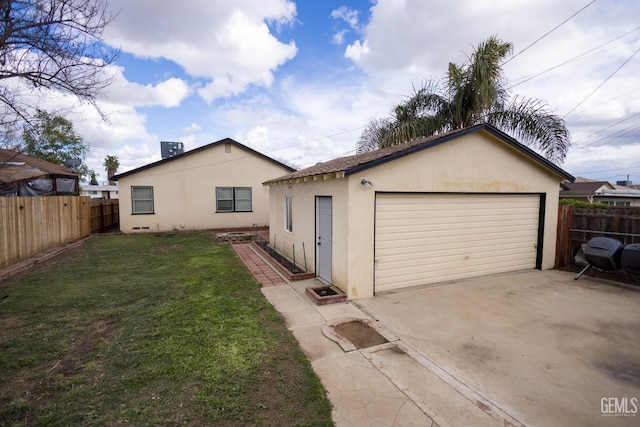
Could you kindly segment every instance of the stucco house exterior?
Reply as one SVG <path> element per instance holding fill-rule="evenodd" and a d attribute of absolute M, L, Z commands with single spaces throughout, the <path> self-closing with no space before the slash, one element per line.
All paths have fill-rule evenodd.
<path fill-rule="evenodd" d="M 114 176 L 118 183 L 120 219 L 120 230 L 125 233 L 148 232 L 163 232 L 177 230 L 233 229 L 269 225 L 269 202 L 268 193 L 261 183 L 267 180 L 295 170 L 294 169 L 231 139 L 227 138 Z"/>
<path fill-rule="evenodd" d="M 634 188 L 629 186 L 615 185 L 605 181 L 585 181 L 581 182 L 568 182 L 562 183 L 559 195 L 560 199 L 572 199 L 589 203 L 600 203 L 615 207 L 636 207 L 640 206 L 640 190 Z"/>
<path fill-rule="evenodd" d="M 482 124 L 473 127 L 415 140 L 402 145 L 337 159 L 266 181 L 270 198 L 270 241 L 277 251 L 291 258 L 294 245 L 298 250 L 296 260 L 303 268 L 300 248 L 304 247 L 307 266 L 320 280 L 334 285 L 344 291 L 350 299 L 366 298 L 381 292 L 483 275 L 526 269 L 550 269 L 554 266 L 559 184 L 565 180 L 574 181 L 571 175 L 494 127 Z"/>
<path fill-rule="evenodd" d="M 101 199 L 106 200 L 117 199 L 119 198 L 118 187 L 117 185 L 106 185 L 108 184 L 100 185 L 101 184 L 95 185 L 80 183 L 80 196 L 88 196 L 92 199 Z"/>

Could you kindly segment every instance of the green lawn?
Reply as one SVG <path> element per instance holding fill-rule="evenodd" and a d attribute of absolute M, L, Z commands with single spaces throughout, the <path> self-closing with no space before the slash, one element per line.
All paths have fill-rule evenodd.
<path fill-rule="evenodd" d="M 188 426 L 228 425 L 331 425 L 331 409 L 322 386 L 282 320 L 261 293 L 258 284 L 245 268 L 230 246 L 216 243 L 212 233 L 181 233 L 171 237 L 148 235 L 113 235 L 99 236 L 0 285 L 0 326 L 0 425 L 69 426 L 73 425 Z"/>

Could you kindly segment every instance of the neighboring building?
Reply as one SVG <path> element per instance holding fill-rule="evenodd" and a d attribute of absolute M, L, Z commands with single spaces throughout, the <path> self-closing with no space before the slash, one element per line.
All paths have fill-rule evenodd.
<path fill-rule="evenodd" d="M 113 179 L 118 181 L 120 205 L 120 230 L 126 233 L 139 232 L 159 232 L 175 230 L 198 230 L 228 228 L 241 228 L 269 225 L 269 200 L 268 193 L 261 183 L 274 177 L 290 172 L 294 169 L 237 142 L 227 138 L 190 151 L 168 157 L 154 163 L 114 176 Z"/>
<path fill-rule="evenodd" d="M 118 185 L 95 185 L 80 183 L 80 195 L 84 196 L 88 196 L 94 199 L 104 199 L 102 200 L 119 199 L 118 189 Z"/>
<path fill-rule="evenodd" d="M 74 195 L 78 195 L 78 189 L 79 175 L 65 167 L 37 158 L 10 150 L 0 149 L 0 197 Z"/>
<path fill-rule="evenodd" d="M 304 257 L 308 268 L 321 280 L 334 285 L 346 292 L 350 299 L 370 297 L 379 292 L 491 274 L 527 269 L 549 269 L 554 267 L 559 184 L 574 177 L 494 127 L 484 124 L 416 140 L 409 143 L 330 161 L 265 182 L 270 195 L 270 242 L 290 259 L 295 245 L 297 262 L 303 267 L 300 248 L 305 248 Z"/>
<path fill-rule="evenodd" d="M 581 179 L 581 182 L 566 182 L 561 184 L 561 189 L 558 196 L 562 199 L 572 199 L 589 203 L 600 203 L 615 207 L 633 207 L 640 206 L 640 190 L 634 188 L 630 186 L 617 185 L 613 185 L 605 181 L 592 181 Z M 630 185 L 631 181 L 624 181 Z"/>

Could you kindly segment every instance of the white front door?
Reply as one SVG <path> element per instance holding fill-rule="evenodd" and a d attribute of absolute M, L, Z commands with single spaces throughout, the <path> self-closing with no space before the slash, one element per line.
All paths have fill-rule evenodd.
<path fill-rule="evenodd" d="M 327 283 L 331 283 L 332 275 L 332 197 L 316 197 L 316 276 Z"/>

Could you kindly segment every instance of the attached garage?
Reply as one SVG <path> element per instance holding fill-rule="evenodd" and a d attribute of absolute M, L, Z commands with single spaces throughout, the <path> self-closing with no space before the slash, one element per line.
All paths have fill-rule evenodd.
<path fill-rule="evenodd" d="M 482 124 L 378 150 L 336 159 L 268 181 L 270 205 L 270 241 L 277 251 L 295 260 L 301 268 L 314 271 L 319 279 L 332 284 L 347 293 L 349 299 L 367 298 L 382 292 L 518 270 L 554 268 L 559 183 L 574 180 L 571 175 L 514 139 L 490 125 Z M 330 218 L 330 225 L 319 227 L 323 218 Z M 319 212 L 320 205 L 329 206 L 329 212 Z"/>
<path fill-rule="evenodd" d="M 394 290 L 402 288 L 484 275 L 539 267 L 541 260 L 539 251 L 541 235 L 541 194 L 449 194 L 383 193 L 376 196 L 375 246 L 375 292 Z"/>

